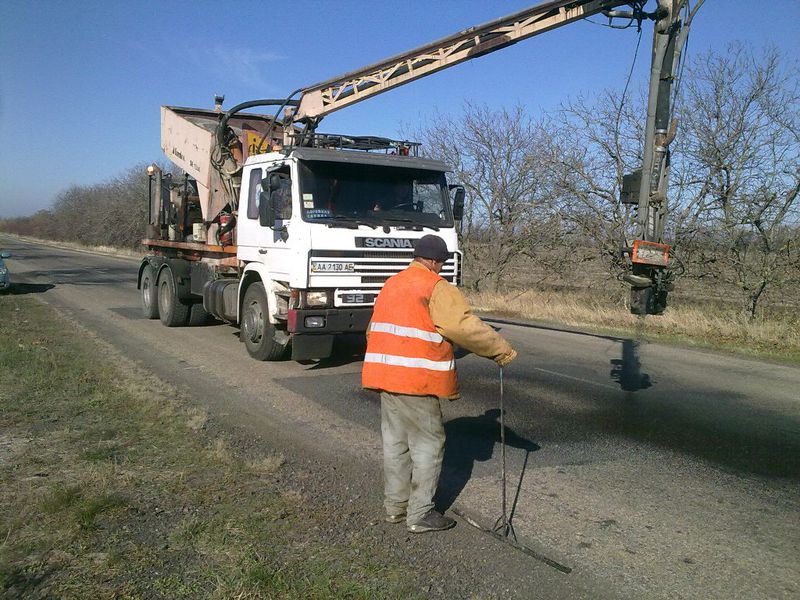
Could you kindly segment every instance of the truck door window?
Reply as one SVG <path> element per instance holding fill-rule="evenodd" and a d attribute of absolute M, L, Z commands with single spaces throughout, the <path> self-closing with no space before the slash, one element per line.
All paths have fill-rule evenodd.
<path fill-rule="evenodd" d="M 262 169 L 254 169 L 250 172 L 248 192 L 247 217 L 249 219 L 259 219 L 259 205 L 262 189 L 261 185 L 262 175 Z"/>

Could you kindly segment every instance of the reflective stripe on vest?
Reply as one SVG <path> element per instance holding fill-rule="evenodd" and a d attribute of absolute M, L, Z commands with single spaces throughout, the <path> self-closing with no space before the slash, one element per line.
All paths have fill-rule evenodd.
<path fill-rule="evenodd" d="M 378 323 L 372 322 L 369 327 L 370 332 L 379 332 L 388 333 L 399 336 L 415 338 L 437 343 L 443 342 L 444 338 L 437 332 L 428 331 L 411 327 L 405 327 L 388 323 Z"/>
<path fill-rule="evenodd" d="M 455 365 L 454 360 L 444 361 L 433 361 L 428 359 L 399 356 L 375 353 L 365 353 L 364 362 L 377 363 L 396 366 L 407 367 L 420 368 L 438 371 L 448 371 L 454 369 Z"/>

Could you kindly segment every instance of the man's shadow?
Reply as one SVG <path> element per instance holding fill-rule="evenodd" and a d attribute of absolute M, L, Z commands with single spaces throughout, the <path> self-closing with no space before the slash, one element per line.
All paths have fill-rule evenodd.
<path fill-rule="evenodd" d="M 451 507 L 471 477 L 475 461 L 483 462 L 492 458 L 495 446 L 500 443 L 501 438 L 500 421 L 500 409 L 495 408 L 487 410 L 483 415 L 473 417 L 460 417 L 444 423 L 446 438 L 441 476 L 434 500 L 437 510 L 444 511 Z M 505 431 L 505 445 L 531 452 L 541 449 L 539 445 L 516 434 L 513 430 L 506 426 Z"/>

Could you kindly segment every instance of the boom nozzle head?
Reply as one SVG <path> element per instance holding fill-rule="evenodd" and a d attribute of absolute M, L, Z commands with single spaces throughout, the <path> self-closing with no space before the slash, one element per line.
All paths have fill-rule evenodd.
<path fill-rule="evenodd" d="M 222 112 L 222 105 L 225 99 L 225 95 L 218 95 L 218 94 L 214 96 L 214 101 L 215 105 L 214 108 L 215 112 L 219 113 Z"/>

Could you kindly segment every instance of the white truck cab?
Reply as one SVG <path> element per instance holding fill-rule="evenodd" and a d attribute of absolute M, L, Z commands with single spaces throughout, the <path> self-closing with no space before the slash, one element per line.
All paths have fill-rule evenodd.
<path fill-rule="evenodd" d="M 292 355 L 294 359 L 328 357 L 335 334 L 365 332 L 374 302 L 385 280 L 405 268 L 411 260 L 414 242 L 427 233 L 437 233 L 454 253 L 443 268 L 442 277 L 459 284 L 461 262 L 446 176 L 447 165 L 437 161 L 405 156 L 360 153 L 314 148 L 298 148 L 286 156 L 264 155 L 248 160 L 243 170 L 237 234 L 237 256 L 245 266 L 238 295 L 244 299 L 248 288 L 256 278 L 264 285 L 269 309 L 266 315 L 255 294 L 239 306 L 244 338 L 250 352 L 260 353 L 261 329 L 276 329 L 279 345 L 285 338 L 283 331 L 293 336 Z"/>

